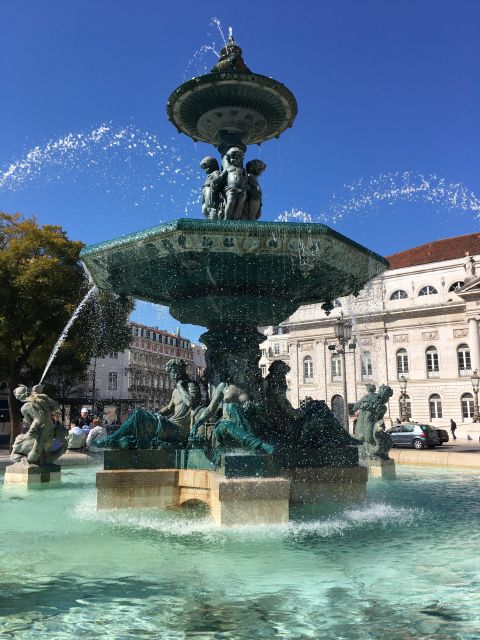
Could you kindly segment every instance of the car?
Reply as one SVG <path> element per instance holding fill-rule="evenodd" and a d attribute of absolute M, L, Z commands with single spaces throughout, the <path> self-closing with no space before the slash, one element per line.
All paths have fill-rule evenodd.
<path fill-rule="evenodd" d="M 449 436 L 447 431 L 443 429 L 435 428 L 434 428 L 437 433 L 439 437 L 440 442 L 439 444 L 441 445 L 445 442 L 449 442 Z"/>
<path fill-rule="evenodd" d="M 428 425 L 413 423 L 402 423 L 387 430 L 391 437 L 395 447 L 399 447 L 403 446 L 412 447 L 419 450 L 425 447 L 432 448 L 441 444 L 439 436 L 435 428 Z"/>

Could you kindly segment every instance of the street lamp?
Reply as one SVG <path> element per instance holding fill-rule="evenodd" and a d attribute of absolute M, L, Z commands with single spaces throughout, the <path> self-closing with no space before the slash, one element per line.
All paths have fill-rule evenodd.
<path fill-rule="evenodd" d="M 400 418 L 402 422 L 408 422 L 409 420 L 407 404 L 406 397 L 407 381 L 404 375 L 399 376 L 399 383 L 401 392 L 400 397 Z"/>
<path fill-rule="evenodd" d="M 335 351 L 341 355 L 342 369 L 343 396 L 344 406 L 344 426 L 347 432 L 349 431 L 349 421 L 348 410 L 347 389 L 346 366 L 345 349 L 352 336 L 352 323 L 344 319 L 343 314 L 334 322 L 334 332 L 339 344 L 339 346 L 335 348 Z"/>
<path fill-rule="evenodd" d="M 474 395 L 474 409 L 473 422 L 476 423 L 480 422 L 480 416 L 478 398 L 480 377 L 477 369 L 472 373 L 471 379 Z"/>

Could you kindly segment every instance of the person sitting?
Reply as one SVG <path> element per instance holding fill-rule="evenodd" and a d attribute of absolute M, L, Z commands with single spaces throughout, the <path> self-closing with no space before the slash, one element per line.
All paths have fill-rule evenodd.
<path fill-rule="evenodd" d="M 99 441 L 107 437 L 108 433 L 106 427 L 101 425 L 101 420 L 96 417 L 93 421 L 93 426 L 88 435 L 86 441 L 86 449 L 90 452 L 96 453 L 101 452 L 105 449 L 104 448 L 95 446 L 95 442 L 98 438 Z"/>
<path fill-rule="evenodd" d="M 70 451 L 82 451 L 84 448 L 86 442 L 87 436 L 83 430 L 79 426 L 79 421 L 75 419 L 71 421 L 70 428 L 67 439 L 68 449 Z"/>
<path fill-rule="evenodd" d="M 80 414 L 80 418 L 78 422 L 78 426 L 84 430 L 87 436 L 92 427 L 92 419 L 89 413 L 89 409 L 86 407 L 82 407 Z"/>

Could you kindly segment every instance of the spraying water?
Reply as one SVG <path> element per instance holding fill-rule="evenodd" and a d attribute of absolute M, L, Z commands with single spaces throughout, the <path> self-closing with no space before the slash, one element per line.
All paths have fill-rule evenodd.
<path fill-rule="evenodd" d="M 72 315 L 56 343 L 49 358 L 41 378 L 40 383 L 42 383 L 49 369 L 65 339 L 66 339 L 70 329 L 80 314 L 86 304 L 93 294 L 97 291 L 97 287 L 94 285 L 89 290 Z"/>

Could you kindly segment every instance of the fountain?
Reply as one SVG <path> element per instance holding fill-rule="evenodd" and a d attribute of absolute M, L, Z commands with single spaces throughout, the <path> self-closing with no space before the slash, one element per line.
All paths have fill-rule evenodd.
<path fill-rule="evenodd" d="M 97 288 L 167 306 L 178 321 L 208 327 L 201 340 L 207 347 L 208 401 L 202 405 L 199 390 L 178 366 L 171 365 L 176 387 L 170 404 L 160 416 L 134 415 L 105 454 L 105 469 L 97 473 L 98 507 L 173 507 L 193 500 L 207 502 L 217 524 L 286 522 L 290 502 L 316 502 L 335 496 L 362 496 L 365 491 L 367 472 L 359 463 L 357 448 L 323 402 L 311 401 L 294 410 L 286 399 L 285 370 L 275 362 L 264 381 L 259 370 L 259 344 L 265 339 L 256 326 L 279 324 L 302 305 L 321 302 L 328 313 L 334 299 L 359 291 L 365 283 L 389 267 L 385 259 L 322 224 L 260 222 L 262 196 L 258 178 L 266 165 L 257 159 L 243 164 L 248 145 L 278 137 L 294 122 L 298 108 L 293 94 L 281 83 L 248 70 L 240 49 L 231 35 L 211 73 L 186 81 L 171 94 L 167 106 L 168 119 L 183 133 L 195 140 L 214 144 L 221 156 L 221 163 L 209 155 L 201 164 L 207 174 L 202 193 L 203 220 L 180 219 L 83 249 L 82 257 Z"/>

